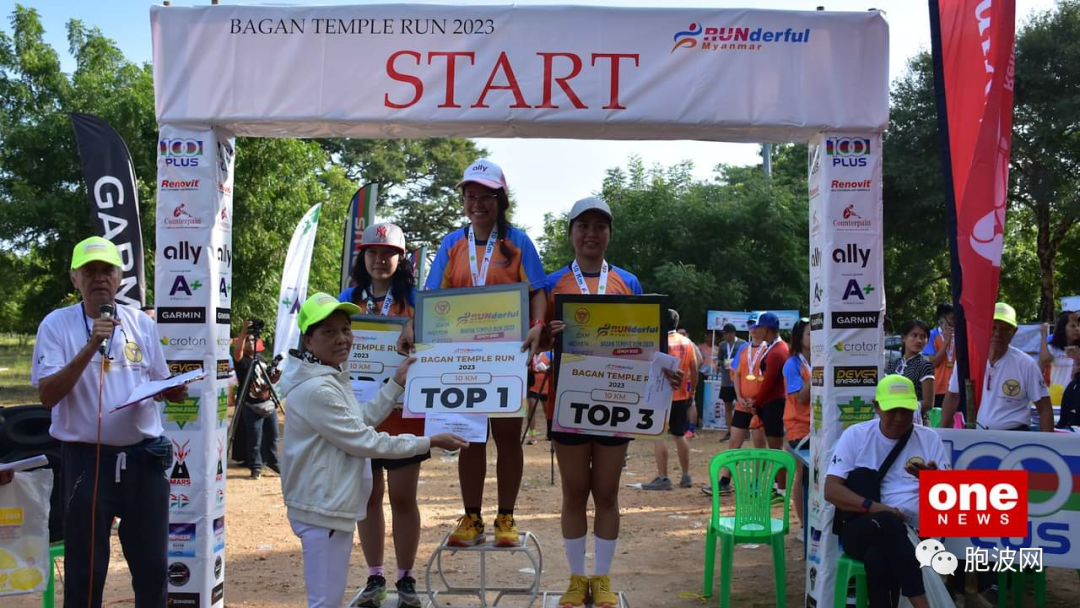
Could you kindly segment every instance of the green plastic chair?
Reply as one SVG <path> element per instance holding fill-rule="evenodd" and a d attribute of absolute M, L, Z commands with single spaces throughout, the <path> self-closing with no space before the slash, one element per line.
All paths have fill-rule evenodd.
<path fill-rule="evenodd" d="M 941 425 L 942 409 L 937 407 L 934 407 L 929 410 L 928 415 L 929 422 L 931 428 L 940 428 Z"/>
<path fill-rule="evenodd" d="M 834 608 L 845 608 L 847 603 L 850 579 L 855 578 L 856 598 L 856 608 L 868 608 L 868 581 L 864 565 L 861 561 L 852 558 L 842 553 L 838 560 L 838 567 L 834 590 Z"/>
<path fill-rule="evenodd" d="M 1029 570 L 1022 570 L 1018 572 L 1003 571 L 998 573 L 998 595 L 997 604 L 998 608 L 1006 608 L 1008 604 L 1009 591 L 1011 590 L 1013 605 L 1017 608 L 1026 607 L 1025 600 L 1026 582 L 1029 577 L 1032 579 L 1035 593 L 1035 607 L 1042 608 L 1046 603 L 1046 571 L 1044 567 L 1041 571 Z"/>
<path fill-rule="evenodd" d="M 55 559 L 64 557 L 64 544 L 62 541 L 51 544 L 49 550 L 49 575 L 46 589 L 43 594 L 43 608 L 54 608 L 55 604 L 55 569 L 56 571 Z"/>
<path fill-rule="evenodd" d="M 773 482 L 781 470 L 786 474 L 786 487 L 791 488 L 796 461 L 792 455 L 782 450 L 758 449 L 739 449 L 721 452 L 710 459 L 709 476 L 712 489 L 712 512 L 706 533 L 705 566 L 702 596 L 711 597 L 713 592 L 716 546 L 718 538 L 721 545 L 721 573 L 719 607 L 726 608 L 730 607 L 730 588 L 734 547 L 739 544 L 758 543 L 771 545 L 775 576 L 776 606 L 784 608 L 786 592 L 786 574 L 784 548 L 784 538 L 789 528 L 789 501 L 784 500 L 782 520 L 771 516 Z M 731 471 L 731 480 L 735 504 L 735 517 L 720 517 L 719 473 L 725 468 Z"/>

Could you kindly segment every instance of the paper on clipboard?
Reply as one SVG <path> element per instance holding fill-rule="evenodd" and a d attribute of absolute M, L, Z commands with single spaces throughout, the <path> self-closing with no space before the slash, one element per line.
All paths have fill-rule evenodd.
<path fill-rule="evenodd" d="M 484 415 L 440 414 L 428 414 L 425 418 L 425 436 L 431 437 L 441 433 L 452 433 L 460 436 L 471 443 L 487 443 L 488 417 Z"/>
<path fill-rule="evenodd" d="M 171 389 L 203 379 L 207 373 L 201 369 L 198 369 L 157 381 L 153 381 L 137 386 L 128 397 L 123 404 L 112 409 L 110 413 L 120 410 Z"/>
<path fill-rule="evenodd" d="M 48 466 L 49 463 L 47 457 L 43 455 L 38 455 L 32 457 L 8 463 L 4 463 L 0 464 L 0 471 L 13 470 L 17 472 L 31 470 L 39 467 Z"/>

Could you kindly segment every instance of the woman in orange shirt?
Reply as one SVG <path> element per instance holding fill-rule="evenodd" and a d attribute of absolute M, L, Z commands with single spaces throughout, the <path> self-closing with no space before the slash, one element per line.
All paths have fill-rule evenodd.
<path fill-rule="evenodd" d="M 415 578 L 412 573 L 419 544 L 421 524 L 417 493 L 421 462 L 430 458 L 430 452 L 405 459 L 370 459 L 373 481 L 364 519 L 357 522 L 361 545 L 368 568 L 368 578 L 365 586 L 351 605 L 361 608 L 377 608 L 386 596 L 386 580 L 384 575 L 385 521 L 383 510 L 384 489 L 389 487 L 395 555 L 398 570 L 396 586 L 401 607 L 419 608 L 423 605 L 415 587 Z M 410 318 L 414 317 L 415 281 L 412 264 L 406 258 L 406 246 L 403 231 L 392 223 L 370 225 L 363 232 L 361 250 L 351 274 L 354 285 L 339 294 L 339 300 L 357 304 L 366 314 Z M 375 430 L 393 435 L 409 434 L 424 436 L 424 419 L 403 418 L 400 409 L 395 408 Z M 383 469 L 389 481 L 384 483 Z"/>
<path fill-rule="evenodd" d="M 619 597 L 612 591 L 609 573 L 615 552 L 620 524 L 618 498 L 622 469 L 630 438 L 552 431 L 550 435 L 559 465 L 563 496 L 560 518 L 564 545 L 571 572 L 569 587 L 559 600 L 559 608 L 580 608 L 590 597 L 593 608 L 616 608 Z M 575 202 L 569 216 L 568 235 L 575 252 L 575 260 L 547 277 L 551 292 L 548 310 L 554 312 L 554 294 L 638 295 L 644 292 L 635 275 L 606 262 L 605 253 L 610 241 L 613 221 L 611 210 L 605 201 L 591 197 Z M 588 530 L 587 507 L 590 494 L 594 503 L 594 574 L 590 577 L 585 574 L 586 535 Z M 552 374 L 546 415 L 550 425 L 557 395 Z M 550 320 L 551 335 L 556 336 L 565 330 L 566 324 L 558 320 Z M 681 374 L 668 376 L 674 387 L 681 385 L 683 378 Z"/>
<path fill-rule="evenodd" d="M 811 419 L 811 407 L 810 403 L 811 373 L 810 365 L 811 349 L 809 320 L 801 319 L 792 328 L 790 351 L 789 357 L 784 366 L 783 371 L 786 387 L 786 401 L 783 418 L 786 436 L 792 450 L 801 445 L 808 448 Z M 801 466 L 797 468 L 792 495 L 801 525 L 806 526 L 802 497 L 802 481 L 805 467 Z"/>
<path fill-rule="evenodd" d="M 470 224 L 444 237 L 428 276 L 425 289 L 478 287 L 523 282 L 529 285 L 531 322 L 522 350 L 534 355 L 538 353 L 547 310 L 546 277 L 538 254 L 527 234 L 511 225 L 507 218 L 509 203 L 507 182 L 500 167 L 487 159 L 479 159 L 468 168 L 457 186 L 461 189 L 464 210 Z M 513 513 L 523 474 L 523 448 L 520 442 L 522 418 L 491 418 L 490 435 L 497 447 L 498 512 L 495 522 L 495 546 L 518 546 L 519 538 Z M 448 539 L 449 546 L 473 546 L 485 542 L 485 528 L 481 513 L 487 463 L 485 443 L 463 449 L 457 463 L 465 513 Z M 404 328 L 398 347 L 403 352 L 412 351 L 415 330 L 411 323 Z"/>

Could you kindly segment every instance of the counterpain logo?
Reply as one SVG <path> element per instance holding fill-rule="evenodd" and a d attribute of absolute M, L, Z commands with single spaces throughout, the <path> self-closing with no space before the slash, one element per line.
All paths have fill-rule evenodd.
<path fill-rule="evenodd" d="M 832 159 L 832 166 L 851 167 L 867 167 L 867 158 L 871 153 L 871 141 L 867 138 L 831 138 L 826 140 L 826 155 Z"/>
<path fill-rule="evenodd" d="M 680 49 L 704 51 L 728 50 L 733 51 L 759 51 L 767 44 L 805 44 L 809 42 L 811 32 L 809 28 L 798 30 L 788 28 L 781 30 L 767 30 L 763 28 L 739 27 L 706 27 L 696 22 L 690 24 L 688 29 L 677 32 L 674 36 L 674 45 L 670 53 Z"/>
<path fill-rule="evenodd" d="M 871 220 L 864 217 L 856 210 L 854 204 L 849 204 L 841 211 L 841 218 L 832 220 L 833 227 L 839 231 L 856 232 L 864 232 L 870 230 L 872 224 Z M 834 179 L 834 184 L 853 184 L 862 182 L 840 182 Z"/>
<path fill-rule="evenodd" d="M 185 204 L 182 203 L 173 208 L 171 216 L 166 216 L 163 221 L 165 227 L 176 229 L 203 228 L 205 224 L 204 218 L 193 215 L 188 211 Z"/>
<path fill-rule="evenodd" d="M 919 476 L 920 511 L 919 524 L 920 535 L 961 538 L 986 537 L 1023 538 L 1028 537 L 1028 472 L 1024 470 L 923 470 Z"/>

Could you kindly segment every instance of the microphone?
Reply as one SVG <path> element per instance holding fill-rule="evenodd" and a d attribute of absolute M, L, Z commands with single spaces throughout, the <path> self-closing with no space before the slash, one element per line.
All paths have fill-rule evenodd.
<path fill-rule="evenodd" d="M 112 318 L 114 313 L 114 307 L 112 303 L 104 303 L 99 306 L 100 316 L 106 318 Z M 102 341 L 99 347 L 100 354 L 105 355 L 108 350 L 109 337 Z"/>

